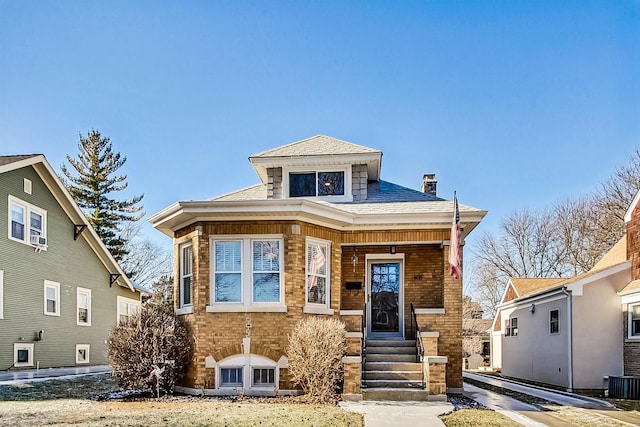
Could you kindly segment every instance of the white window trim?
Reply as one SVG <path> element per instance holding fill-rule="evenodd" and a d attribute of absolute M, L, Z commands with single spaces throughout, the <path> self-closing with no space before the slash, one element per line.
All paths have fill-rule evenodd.
<path fill-rule="evenodd" d="M 44 285 L 43 289 L 44 297 L 43 299 L 44 303 L 43 311 L 45 315 L 50 316 L 60 316 L 61 308 L 60 283 L 55 282 L 47 280 L 44 280 Z M 52 288 L 55 290 L 56 302 L 56 312 L 47 312 L 47 288 Z"/>
<path fill-rule="evenodd" d="M 13 367 L 30 367 L 34 366 L 33 362 L 34 356 L 34 343 L 14 343 L 14 362 Z M 28 350 L 29 354 L 28 361 L 25 363 L 18 363 L 18 350 L 24 350 Z"/>
<path fill-rule="evenodd" d="M 548 316 L 549 322 L 549 334 L 552 335 L 559 335 L 560 333 L 560 309 L 558 308 L 552 308 L 550 309 L 549 310 L 549 318 Z M 551 312 L 554 312 L 552 311 L 557 311 L 558 313 L 558 331 L 556 332 L 551 332 Z"/>
<path fill-rule="evenodd" d="M 239 354 L 231 356 L 219 362 L 216 367 L 216 388 L 230 391 L 246 390 L 277 391 L 279 383 L 279 373 L 280 367 L 278 363 L 263 356 L 248 353 L 246 354 Z M 243 368 L 243 386 L 221 386 L 222 379 L 221 370 L 228 368 Z M 265 385 L 253 386 L 253 368 L 268 369 L 275 369 L 274 376 L 274 385 Z"/>
<path fill-rule="evenodd" d="M 352 164 L 339 164 L 341 165 L 327 166 L 321 166 L 315 167 L 313 166 L 283 167 L 282 185 L 283 189 L 283 198 L 290 199 L 316 199 L 329 200 L 337 202 L 344 202 L 353 201 L 352 184 Z M 301 173 L 303 172 L 315 172 L 316 174 L 319 172 L 344 172 L 344 195 L 320 196 L 294 197 L 289 197 L 289 173 Z"/>
<path fill-rule="evenodd" d="M 139 311 L 141 307 L 141 304 L 139 300 L 128 298 L 121 296 L 117 296 L 117 311 L 116 322 L 117 324 L 120 320 L 121 313 L 120 308 L 121 303 L 125 303 L 133 305 L 135 305 Z"/>
<path fill-rule="evenodd" d="M 632 327 L 632 307 L 640 305 L 640 303 L 634 303 L 632 304 L 628 304 L 627 309 L 628 320 L 627 337 L 630 340 L 640 340 L 640 334 L 636 335 L 631 334 L 633 330 Z"/>
<path fill-rule="evenodd" d="M 11 195 L 8 195 L 8 239 L 31 246 L 38 246 L 31 243 L 31 234 L 30 215 L 32 211 L 42 216 L 42 224 L 41 237 L 47 238 L 47 211 L 43 209 L 26 202 Z M 24 239 L 19 239 L 12 236 L 12 227 L 11 208 L 12 204 L 20 206 L 24 209 Z M 42 250 L 47 250 L 47 245 L 38 247 Z"/>
<path fill-rule="evenodd" d="M 76 299 L 76 322 L 78 326 L 91 326 L 92 312 L 92 299 L 91 295 L 92 293 L 91 289 L 82 288 L 77 286 Z M 86 323 L 80 322 L 79 317 L 79 312 L 80 308 L 79 303 L 81 293 L 82 294 L 86 294 L 88 301 L 88 308 L 87 321 Z"/>
<path fill-rule="evenodd" d="M 178 294 L 179 302 L 178 300 L 180 310 L 189 311 L 188 308 L 191 307 L 191 314 L 193 311 L 193 292 L 194 288 L 193 283 L 193 247 L 191 241 L 188 242 L 180 245 L 179 246 L 179 296 Z M 192 274 L 188 275 L 191 278 L 190 283 L 191 291 L 190 295 L 191 301 L 187 304 L 184 303 L 184 298 L 183 283 L 184 279 L 187 275 L 184 275 L 184 260 L 183 253 L 184 249 L 191 247 L 191 273 Z"/>
<path fill-rule="evenodd" d="M 90 362 L 90 344 L 76 344 L 75 349 L 75 356 L 76 364 L 89 364 Z M 79 357 L 79 350 L 83 350 L 82 349 L 86 350 L 86 360 L 80 360 Z"/>
<path fill-rule="evenodd" d="M 0 269 L 0 319 L 4 319 L 4 271 Z"/>
<path fill-rule="evenodd" d="M 284 303 L 284 296 L 285 292 L 284 285 L 284 240 L 283 235 L 215 235 L 210 237 L 210 300 L 209 304 L 206 308 L 206 312 L 237 312 L 241 311 L 262 312 L 286 312 L 286 307 Z M 266 241 L 268 240 L 275 240 L 279 242 L 279 253 L 280 265 L 279 276 L 280 280 L 279 287 L 279 301 L 275 302 L 253 302 L 253 272 L 251 260 L 252 250 L 254 241 Z M 215 241 L 241 241 L 241 295 L 240 302 L 231 302 L 215 301 Z"/>
<path fill-rule="evenodd" d="M 331 261 L 332 247 L 330 241 L 307 237 L 305 243 L 305 256 L 304 260 L 305 264 L 305 305 L 303 310 L 305 313 L 316 314 L 328 314 L 333 315 L 335 311 L 330 308 L 331 302 Z M 308 269 L 308 257 L 309 245 L 313 244 L 327 247 L 326 248 L 326 265 L 325 269 L 326 273 L 326 301 L 322 304 L 308 302 L 308 293 L 309 289 L 307 284 L 309 274 Z"/>

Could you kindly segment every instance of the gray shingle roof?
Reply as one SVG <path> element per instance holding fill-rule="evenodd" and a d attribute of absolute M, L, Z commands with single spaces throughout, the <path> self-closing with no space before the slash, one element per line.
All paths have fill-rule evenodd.
<path fill-rule="evenodd" d="M 368 183 L 368 199 L 354 202 L 334 202 L 319 199 L 314 201 L 354 214 L 418 213 L 453 212 L 453 202 L 415 190 L 385 181 Z M 267 200 L 267 185 L 259 184 L 254 186 L 213 198 L 211 201 L 252 201 Z M 459 212 L 479 212 L 482 210 L 461 204 L 459 204 Z"/>
<path fill-rule="evenodd" d="M 281 157 L 304 156 L 331 155 L 352 154 L 362 154 L 381 153 L 380 150 L 373 149 L 324 135 L 318 135 L 282 146 L 251 156 L 252 158 L 267 157 Z"/>
<path fill-rule="evenodd" d="M 40 155 L 38 154 L 30 154 L 28 155 L 16 155 L 0 156 L 0 166 L 3 166 L 12 163 L 31 158 Z"/>

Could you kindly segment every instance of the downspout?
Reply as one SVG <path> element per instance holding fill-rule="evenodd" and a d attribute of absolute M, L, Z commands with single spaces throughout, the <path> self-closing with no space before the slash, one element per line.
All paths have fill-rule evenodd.
<path fill-rule="evenodd" d="M 566 286 L 562 286 L 562 293 L 566 296 L 567 300 L 567 321 L 568 343 L 567 341 L 568 349 L 568 385 L 567 392 L 573 392 L 573 356 L 572 323 L 572 295 L 571 291 L 568 291 Z"/>

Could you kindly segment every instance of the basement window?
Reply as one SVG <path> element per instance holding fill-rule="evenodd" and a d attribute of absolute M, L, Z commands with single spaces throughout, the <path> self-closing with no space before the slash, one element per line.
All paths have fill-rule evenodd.
<path fill-rule="evenodd" d="M 18 343 L 14 343 L 14 367 L 29 367 L 33 366 L 33 362 L 34 344 Z"/>

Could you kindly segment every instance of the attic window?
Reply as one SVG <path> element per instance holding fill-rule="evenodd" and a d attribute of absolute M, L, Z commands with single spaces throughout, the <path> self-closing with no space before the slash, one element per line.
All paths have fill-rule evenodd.
<path fill-rule="evenodd" d="M 291 172 L 289 175 L 289 197 L 304 197 L 327 196 L 345 196 L 345 171 L 314 171 L 312 172 Z"/>

